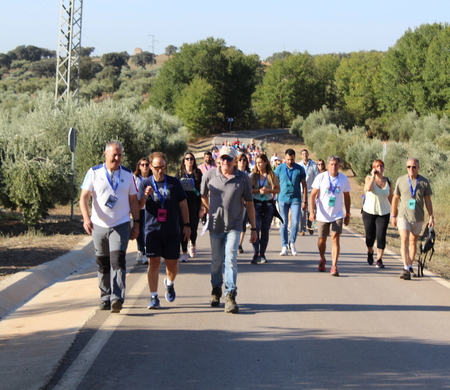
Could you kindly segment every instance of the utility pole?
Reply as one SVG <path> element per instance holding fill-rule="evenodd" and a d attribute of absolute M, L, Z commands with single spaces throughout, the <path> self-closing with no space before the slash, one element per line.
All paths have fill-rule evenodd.
<path fill-rule="evenodd" d="M 156 58 L 155 60 L 156 55 L 154 49 L 155 51 L 154 46 L 155 48 L 155 42 L 159 43 L 159 41 L 155 40 L 155 36 L 151 34 L 147 35 L 150 37 L 152 37 L 152 42 L 150 47 L 151 49 L 151 51 L 150 51 L 153 55 L 153 63 L 156 63 Z"/>
<path fill-rule="evenodd" d="M 79 95 L 80 66 L 81 48 L 82 14 L 82 8 L 83 0 L 61 0 L 60 28 L 59 32 L 58 49 L 56 77 L 55 96 L 55 104 L 64 99 L 70 98 L 79 101 Z"/>

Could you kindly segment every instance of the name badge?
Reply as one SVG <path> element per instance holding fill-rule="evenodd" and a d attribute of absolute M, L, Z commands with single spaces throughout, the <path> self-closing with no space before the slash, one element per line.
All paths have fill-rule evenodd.
<path fill-rule="evenodd" d="M 336 201 L 336 197 L 333 196 L 329 198 L 328 206 L 333 207 L 335 206 Z"/>
<path fill-rule="evenodd" d="M 118 199 L 118 198 L 112 195 L 111 194 L 105 204 L 108 208 L 112 209 L 116 203 Z"/>
<path fill-rule="evenodd" d="M 408 203 L 408 208 L 412 210 L 415 210 L 416 206 L 416 200 L 414 199 L 410 199 Z"/>
<path fill-rule="evenodd" d="M 166 222 L 167 218 L 167 210 L 165 209 L 158 209 L 157 216 L 157 221 L 160 222 Z"/>

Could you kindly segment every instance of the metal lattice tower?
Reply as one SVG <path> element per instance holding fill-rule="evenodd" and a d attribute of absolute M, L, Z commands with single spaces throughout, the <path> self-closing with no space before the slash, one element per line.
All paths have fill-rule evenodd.
<path fill-rule="evenodd" d="M 83 0 L 61 0 L 61 9 L 59 39 L 56 76 L 55 99 L 55 104 L 62 100 L 69 98 L 79 100 L 80 63 L 81 51 L 82 12 L 82 6 Z"/>

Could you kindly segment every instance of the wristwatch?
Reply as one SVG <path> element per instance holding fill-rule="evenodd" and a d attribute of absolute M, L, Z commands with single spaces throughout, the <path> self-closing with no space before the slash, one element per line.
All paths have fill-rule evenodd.
<path fill-rule="evenodd" d="M 133 220 L 133 223 L 141 223 L 141 220 L 139 219 L 135 219 L 137 220 Z"/>
<path fill-rule="evenodd" d="M 184 226 L 186 227 L 190 227 L 190 223 L 185 223 Z"/>

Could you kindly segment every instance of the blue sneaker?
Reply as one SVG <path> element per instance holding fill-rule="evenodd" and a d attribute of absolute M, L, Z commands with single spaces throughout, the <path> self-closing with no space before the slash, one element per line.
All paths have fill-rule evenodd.
<path fill-rule="evenodd" d="M 165 289 L 166 287 L 165 297 L 168 302 L 173 302 L 176 298 L 176 293 L 174 288 L 174 284 L 173 284 L 170 286 L 167 285 L 167 278 L 165 278 L 164 281 Z"/>
<path fill-rule="evenodd" d="M 148 309 L 151 310 L 160 309 L 160 301 L 157 295 L 152 295 L 150 300 L 150 304 L 148 305 Z"/>

